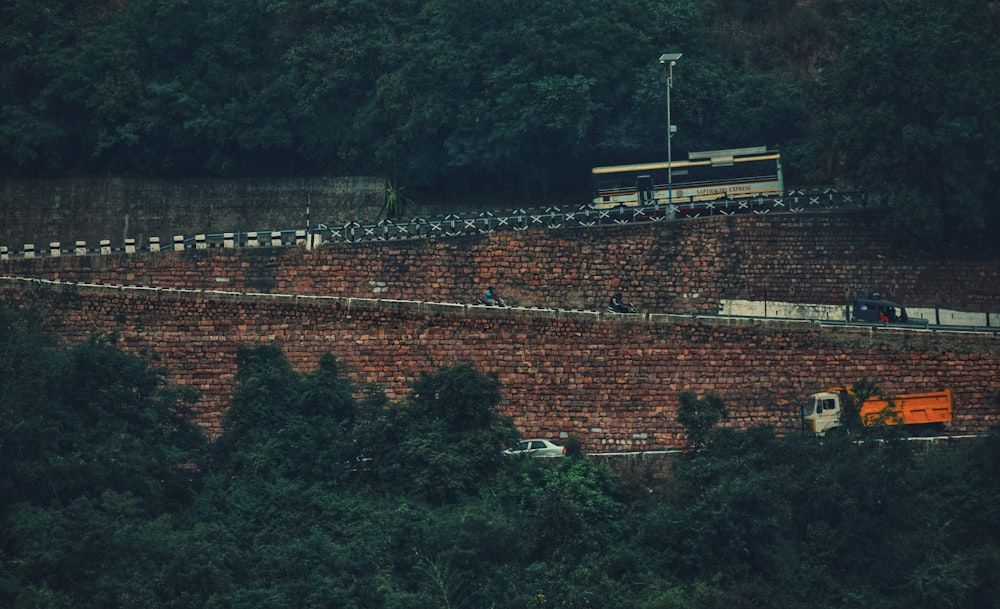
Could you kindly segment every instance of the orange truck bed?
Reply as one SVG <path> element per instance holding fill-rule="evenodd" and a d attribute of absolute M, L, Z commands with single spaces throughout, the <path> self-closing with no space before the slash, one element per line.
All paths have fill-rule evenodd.
<path fill-rule="evenodd" d="M 891 415 L 884 412 L 890 405 L 888 400 L 878 397 L 871 397 L 862 405 L 860 414 L 863 422 L 867 425 L 878 421 L 880 416 L 887 415 L 883 421 L 887 424 L 919 425 L 924 424 L 950 423 L 952 419 L 952 398 L 950 388 L 942 391 L 918 394 L 900 395 L 893 398 L 894 406 Z"/>

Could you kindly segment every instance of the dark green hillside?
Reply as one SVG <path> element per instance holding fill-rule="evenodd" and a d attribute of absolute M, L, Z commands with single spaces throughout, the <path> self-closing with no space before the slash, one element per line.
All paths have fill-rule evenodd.
<path fill-rule="evenodd" d="M 999 218 L 992 191 L 1000 169 L 996 91 L 1000 90 L 1000 49 L 993 34 L 1000 29 L 1000 11 L 994 2 L 893 0 L 859 3 L 836 0 L 714 0 L 527 1 L 521 0 L 258 0 L 189 2 L 185 0 L 14 0 L 0 5 L 0 176 L 274 176 L 383 175 L 418 198 L 474 201 L 485 194 L 514 201 L 586 201 L 590 166 L 665 158 L 666 83 L 656 58 L 665 51 L 684 53 L 675 71 L 672 101 L 676 151 L 768 145 L 782 148 L 790 186 L 849 186 L 887 193 L 893 227 L 910 234 L 953 239 L 957 230 L 984 241 Z"/>
<path fill-rule="evenodd" d="M 856 446 L 847 435 L 819 441 L 797 435 L 780 441 L 768 427 L 739 431 L 714 427 L 727 406 L 712 396 L 682 395 L 682 416 L 696 449 L 680 457 L 668 482 L 650 488 L 645 480 L 618 478 L 571 448 L 561 460 L 503 457 L 498 448 L 512 439 L 510 422 L 496 411 L 503 391 L 496 379 L 462 363 L 421 377 L 404 403 L 391 403 L 377 387 L 356 388 L 342 376 L 337 359 L 327 355 L 313 372 L 295 372 L 275 345 L 240 350 L 237 386 L 223 436 L 208 446 L 182 421 L 183 399 L 159 381 L 159 372 L 101 339 L 62 351 L 24 314 L 0 308 L 0 349 L 14 365 L 0 368 L 0 606 L 11 609 L 80 607 L 213 608 L 527 608 L 634 607 L 660 609 L 993 607 L 1000 594 L 1000 473 L 1000 439 L 996 434 L 965 445 L 915 456 L 898 438 Z"/>

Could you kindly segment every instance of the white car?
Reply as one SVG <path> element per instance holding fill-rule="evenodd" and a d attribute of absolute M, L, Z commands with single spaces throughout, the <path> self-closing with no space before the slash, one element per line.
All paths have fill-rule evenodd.
<path fill-rule="evenodd" d="M 566 451 L 565 447 L 543 439 L 522 440 L 517 446 L 504 450 L 503 454 L 509 456 L 517 456 L 519 455 L 537 457 L 561 457 L 565 455 Z"/>

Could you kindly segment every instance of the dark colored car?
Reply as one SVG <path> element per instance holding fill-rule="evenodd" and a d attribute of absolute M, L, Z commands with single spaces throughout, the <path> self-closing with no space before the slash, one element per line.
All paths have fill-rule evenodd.
<path fill-rule="evenodd" d="M 875 323 L 927 325 L 928 321 L 921 318 L 910 318 L 907 313 L 905 307 L 899 304 L 879 298 L 878 295 L 860 295 L 854 300 L 851 310 L 851 321 Z"/>

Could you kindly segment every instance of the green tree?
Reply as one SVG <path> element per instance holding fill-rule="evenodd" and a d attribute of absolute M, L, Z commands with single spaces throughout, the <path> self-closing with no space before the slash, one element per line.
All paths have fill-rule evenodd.
<path fill-rule="evenodd" d="M 352 432 L 357 408 L 351 382 L 341 378 L 336 358 L 328 354 L 323 356 L 316 371 L 303 375 L 293 370 L 277 344 L 241 348 L 237 353 L 237 387 L 223 425 L 223 434 L 215 441 L 214 450 L 218 465 L 231 472 L 263 479 L 283 477 L 331 481 L 348 479 L 355 469 L 357 449 Z"/>
<path fill-rule="evenodd" d="M 1000 87 L 1000 50 L 992 38 L 1000 23 L 1000 13 L 971 0 L 945 5 L 925 0 L 914 2 L 883 0 L 851 7 L 850 36 L 844 49 L 824 68 L 822 104 L 830 151 L 843 166 L 846 179 L 884 196 L 889 208 L 888 225 L 898 236 L 950 243 L 989 243 L 1000 209 L 992 203 L 991 186 L 1000 176 L 1000 159 L 994 142 L 1000 134 L 1000 117 L 988 108 L 996 108 L 996 99 L 990 92 Z"/>
<path fill-rule="evenodd" d="M 896 540 L 900 556 L 910 567 L 901 591 L 905 598 L 902 602 L 914 606 L 940 608 L 958 606 L 989 606 L 1000 593 L 1000 536 L 992 524 L 1000 516 L 997 498 L 1000 494 L 1000 434 L 995 428 L 986 436 L 965 447 L 916 460 L 907 477 L 912 497 L 902 518 L 908 523 L 909 531 Z"/>
<path fill-rule="evenodd" d="M 259 475 L 250 472 L 234 477 L 224 471 L 210 475 L 189 514 L 190 528 L 185 531 L 185 539 L 201 563 L 177 565 L 176 574 L 189 590 L 206 598 L 211 607 L 286 607 L 290 605 L 311 609 L 333 606 L 351 608 L 386 606 L 384 598 L 394 589 L 392 567 L 392 541 L 397 532 L 392 523 L 392 512 L 403 509 L 396 498 L 382 500 L 351 493 L 335 480 L 329 481 Z M 411 512 L 414 519 L 428 516 Z"/>
<path fill-rule="evenodd" d="M 0 306 L 0 349 L 11 364 L 0 371 L 0 412 L 4 421 L 0 433 L 0 605 L 7 607 L 72 607 L 84 598 L 95 605 L 113 606 L 129 598 L 142 605 L 156 605 L 166 598 L 182 598 L 185 593 L 160 576 L 181 557 L 174 517 L 185 510 L 199 486 L 198 468 L 204 441 L 180 399 L 181 393 L 164 384 L 161 371 L 117 348 L 112 337 L 94 338 L 71 349 L 59 349 L 30 314 Z"/>
<path fill-rule="evenodd" d="M 636 523 L 637 543 L 652 558 L 651 573 L 671 573 L 675 579 L 658 576 L 650 593 L 666 602 L 681 590 L 702 591 L 703 602 L 691 606 L 716 607 L 721 602 L 738 608 L 776 604 L 785 607 L 839 607 L 856 602 L 877 606 L 896 597 L 895 582 L 907 574 L 908 563 L 898 560 L 898 542 L 911 533 L 903 509 L 911 494 L 904 477 L 912 464 L 905 446 L 897 443 L 856 444 L 845 435 L 825 438 L 820 442 L 798 435 L 779 441 L 773 429 L 757 427 L 744 431 L 720 429 L 713 432 L 705 449 L 677 462 L 663 496 L 656 497 Z"/>
<path fill-rule="evenodd" d="M 201 526 L 197 532 L 185 531 L 176 514 L 150 513 L 141 500 L 129 493 L 105 491 L 90 497 L 79 497 L 60 506 L 43 507 L 23 502 L 12 507 L 3 522 L 0 570 L 0 603 L 13 609 L 36 607 L 121 606 L 170 606 L 188 608 L 205 607 L 215 595 L 225 590 L 226 577 L 217 561 L 228 553 L 225 548 L 206 543 L 206 526 Z"/>
<path fill-rule="evenodd" d="M 501 400 L 500 385 L 495 375 L 484 375 L 469 364 L 458 364 L 430 374 L 424 373 L 414 384 L 407 403 L 397 408 L 377 413 L 359 430 L 359 438 L 366 456 L 371 459 L 371 473 L 375 479 L 391 488 L 402 489 L 435 503 L 450 502 L 476 490 L 485 478 L 498 471 L 504 463 L 500 448 L 513 442 L 517 435 L 511 420 L 498 412 L 497 407 Z"/>
<path fill-rule="evenodd" d="M 677 422 L 687 430 L 688 436 L 688 447 L 695 449 L 703 448 L 716 425 L 728 415 L 723 402 L 718 396 L 708 395 L 699 399 L 693 392 L 684 392 L 679 395 L 679 404 L 677 418 Z"/>
<path fill-rule="evenodd" d="M 82 109 L 78 86 L 83 76 L 76 55 L 81 43 L 81 25 L 96 21 L 104 14 L 101 2 L 83 1 L 43 0 L 39 2 L 13 1 L 0 4 L 0 166 L 6 166 L 8 172 L 34 175 L 39 172 L 60 171 L 71 168 L 79 149 L 76 118 Z"/>
<path fill-rule="evenodd" d="M 50 352 L 45 355 L 23 353 L 27 367 L 19 365 L 18 378 L 7 378 L 5 384 L 12 390 L 1 398 L 4 411 L 12 416 L 0 446 L 4 454 L 5 502 L 30 501 L 44 505 L 65 503 L 79 496 L 94 496 L 106 490 L 131 493 L 154 503 L 183 500 L 193 473 L 181 466 L 197 460 L 204 440 L 189 418 L 190 412 L 179 398 L 181 393 L 164 386 L 161 370 L 150 368 L 136 356 L 126 355 L 114 345 L 113 338 L 94 338 L 66 352 Z M 34 349 L 36 345 L 23 341 L 34 333 L 7 326 L 9 348 Z M 33 364 L 45 367 L 32 370 Z"/>
<path fill-rule="evenodd" d="M 59 398 L 55 388 L 59 373 L 64 364 L 64 355 L 56 348 L 52 336 L 42 331 L 38 319 L 30 313 L 19 312 L 0 303 L 0 351 L 6 364 L 0 368 L 0 507 L 35 494 L 39 476 L 44 474 L 44 467 L 36 471 L 36 463 L 42 459 L 44 443 L 53 441 L 46 436 L 51 422 L 47 421 L 47 412 Z"/>
<path fill-rule="evenodd" d="M 382 523 L 390 544 L 383 549 L 387 566 L 394 575 L 392 587 L 386 586 L 385 606 L 451 607 L 456 608 L 514 605 L 508 598 L 520 585 L 520 570 L 512 561 L 519 557 L 524 536 L 515 519 L 499 510 L 495 498 L 484 495 L 479 497 L 465 497 L 461 501 L 441 506 L 432 506 L 420 500 L 409 500 L 396 497 L 397 508 L 384 510 Z"/>
<path fill-rule="evenodd" d="M 577 193 L 586 191 L 585 172 L 596 150 L 622 155 L 621 144 L 626 141 L 628 153 L 644 147 L 660 149 L 663 131 L 652 111 L 665 92 L 645 81 L 655 82 L 655 62 L 663 36 L 683 36 L 694 17 L 697 3 L 679 2 L 669 4 L 634 1 L 614 3 L 556 1 L 541 4 L 517 1 L 467 3 L 448 0 L 420 6 L 396 48 L 386 52 L 394 68 L 379 79 L 376 94 L 364 116 L 372 122 L 379 121 L 377 153 L 384 165 L 399 166 L 400 179 L 419 188 L 444 185 L 449 191 L 486 192 L 496 188 L 520 194 L 563 190 L 570 185 Z"/>
<path fill-rule="evenodd" d="M 525 520 L 525 530 L 535 545 L 534 554 L 543 556 L 550 552 L 574 554 L 578 555 L 588 552 L 597 552 L 619 534 L 618 517 L 623 511 L 621 494 L 617 482 L 602 468 L 585 459 L 564 458 L 555 466 L 538 459 L 522 459 L 519 485 L 509 491 L 519 503 L 519 512 Z"/>

